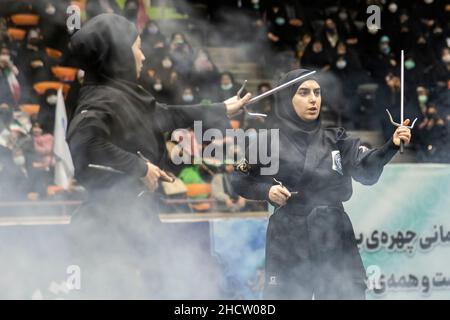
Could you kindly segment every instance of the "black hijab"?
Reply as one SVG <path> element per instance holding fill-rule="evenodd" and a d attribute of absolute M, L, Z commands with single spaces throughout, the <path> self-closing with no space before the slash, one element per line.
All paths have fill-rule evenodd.
<path fill-rule="evenodd" d="M 135 105 L 139 105 L 143 107 L 148 107 L 155 104 L 155 98 L 137 83 L 136 68 L 132 47 L 138 36 L 138 32 L 135 25 L 122 16 L 114 14 L 101 14 L 89 20 L 88 20 L 84 26 L 71 37 L 70 49 L 71 51 L 71 58 L 76 67 L 83 69 L 85 73 L 84 85 L 93 85 L 102 84 L 114 87 L 127 93 Z"/>
<path fill-rule="evenodd" d="M 76 62 L 77 66 L 85 71 L 85 78 L 87 81 L 104 77 L 116 80 L 123 80 L 136 82 L 136 71 L 134 56 L 131 48 L 138 36 L 138 32 L 136 28 L 133 24 L 123 17 L 115 14 L 101 14 L 87 21 L 83 27 L 71 37 L 70 47 L 72 55 Z"/>
<path fill-rule="evenodd" d="M 303 82 L 310 80 L 314 80 L 320 82 L 313 76 L 309 76 L 301 81 L 283 90 L 279 91 L 276 95 L 273 125 L 290 136 L 295 136 L 300 133 L 305 134 L 314 133 L 320 126 L 320 117 L 314 121 L 308 122 L 301 119 L 297 114 L 292 103 L 292 99 Z M 311 71 L 306 69 L 297 69 L 289 72 L 280 79 L 278 86 L 288 82 Z"/>

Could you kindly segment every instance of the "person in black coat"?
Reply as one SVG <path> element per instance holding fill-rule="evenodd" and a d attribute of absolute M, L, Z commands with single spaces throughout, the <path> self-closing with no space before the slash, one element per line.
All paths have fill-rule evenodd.
<path fill-rule="evenodd" d="M 366 185 L 371 185 L 377 182 L 383 170 L 383 166 L 389 162 L 399 149 L 400 138 L 407 144 L 410 140 L 410 130 L 404 126 L 398 128 L 390 139 L 380 148 L 369 149 L 361 144 L 360 140 L 348 136 L 343 128 L 322 128 L 319 116 L 321 105 L 321 89 L 318 79 L 309 78 L 278 93 L 272 128 L 279 129 L 279 139 L 272 133 L 267 138 L 279 148 L 278 171 L 269 172 L 267 165 L 262 165 L 261 160 L 250 162 L 251 156 L 248 151 L 256 141 L 251 141 L 245 157 L 239 162 L 233 175 L 232 184 L 238 194 L 249 199 L 266 200 L 276 206 L 275 212 L 269 219 L 266 242 L 266 279 L 264 297 L 270 299 L 322 299 L 365 299 L 365 271 L 359 254 L 351 221 L 344 210 L 342 202 L 349 200 L 352 194 L 352 179 Z M 285 83 L 309 71 L 301 69 L 289 72 L 281 80 L 279 84 Z M 272 157 L 276 156 L 272 147 Z M 404 125 L 408 124 L 410 120 L 405 120 Z"/>
<path fill-rule="evenodd" d="M 76 180 L 87 189 L 88 199 L 72 217 L 71 225 L 75 256 L 87 270 L 84 274 L 84 298 L 163 297 L 167 294 L 174 294 L 174 290 L 165 291 L 163 282 L 169 275 L 162 276 L 163 270 L 173 270 L 172 277 L 176 276 L 178 264 L 161 261 L 170 253 L 176 252 L 175 238 L 169 240 L 159 219 L 160 195 L 157 190 L 160 179 L 167 180 L 171 179 L 164 170 L 170 158 L 166 152 L 164 134 L 180 128 L 192 127 L 194 120 L 202 120 L 204 128 L 224 128 L 224 123 L 229 123 L 228 115 L 235 113 L 250 99 L 250 94 L 241 99 L 234 97 L 222 103 L 188 106 L 170 106 L 159 104 L 151 94 L 136 83 L 145 58 L 140 49 L 140 38 L 134 25 L 121 16 L 112 14 L 100 14 L 87 22 L 71 39 L 70 48 L 76 65 L 85 71 L 85 79 L 79 94 L 78 103 L 68 130 L 67 137 L 74 164 Z M 106 166 L 122 173 L 92 169 L 89 164 Z M 138 156 L 139 151 L 148 161 Z"/>

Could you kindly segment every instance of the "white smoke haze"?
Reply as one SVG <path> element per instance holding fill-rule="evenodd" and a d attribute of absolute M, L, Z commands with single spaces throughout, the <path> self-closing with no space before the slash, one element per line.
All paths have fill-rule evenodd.
<path fill-rule="evenodd" d="M 227 265 L 212 253 L 208 242 L 213 246 L 208 223 L 160 223 L 154 219 L 158 214 L 157 205 L 148 200 L 144 208 L 134 212 L 137 198 L 119 190 L 116 194 L 122 204 L 129 204 L 129 211 L 126 205 L 119 208 L 110 207 L 93 225 L 78 229 L 74 240 L 70 225 L 22 226 L 0 226 L 0 299 L 30 299 L 34 298 L 55 299 L 218 299 L 238 298 L 225 292 L 226 272 Z M 234 44 L 239 50 L 239 62 L 251 62 L 262 65 L 269 62 L 264 58 L 279 54 L 270 49 L 266 41 L 260 41 L 267 31 L 263 27 L 255 37 L 255 42 L 242 41 L 242 34 L 236 34 L 236 30 L 240 30 L 245 34 L 252 33 L 254 20 L 243 14 L 222 12 L 220 28 L 204 19 L 190 19 L 194 29 L 179 27 L 184 22 L 166 21 L 157 21 L 167 38 L 174 32 L 183 32 L 194 47 L 225 47 L 230 44 L 230 39 L 236 39 Z M 335 113 L 348 113 L 342 100 L 342 86 L 331 73 L 319 75 L 324 93 L 324 107 L 329 104 Z M 55 283 L 60 285 L 68 279 L 67 267 L 75 265 L 81 268 L 81 288 L 68 291 L 62 288 L 56 294 Z M 372 210 L 369 205 L 366 209 L 373 217 L 372 221 L 360 222 L 363 228 L 376 227 L 383 216 L 383 212 Z M 275 85 L 280 75 L 271 73 L 269 64 L 259 75 L 261 82 L 268 81 Z M 230 247 L 242 246 L 243 238 L 231 237 L 227 240 Z M 2 181 L 2 186 L 16 186 L 18 181 Z M 74 249 L 82 242 L 83 250 L 75 254 Z M 392 207 L 401 198 L 396 198 L 385 207 Z M 109 229 L 104 226 L 115 219 L 114 226 Z M 293 292 L 292 297 L 302 296 L 304 292 Z M 236 80 L 242 81 L 244 75 L 237 74 Z M 388 195 L 394 192 L 393 188 L 384 191 Z M 187 2 L 179 1 L 181 6 L 190 6 Z M 287 63 L 285 71 L 293 68 Z M 226 63 L 212 60 L 218 65 Z M 347 292 L 353 288 L 344 288 Z M 9 215 L 2 211 L 3 216 Z"/>

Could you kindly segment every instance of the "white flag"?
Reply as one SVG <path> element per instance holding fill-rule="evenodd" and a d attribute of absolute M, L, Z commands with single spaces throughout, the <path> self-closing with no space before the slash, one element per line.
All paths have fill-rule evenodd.
<path fill-rule="evenodd" d="M 55 156 L 56 163 L 55 164 L 55 176 L 54 178 L 55 184 L 60 186 L 67 190 L 69 187 L 74 174 L 74 167 L 68 145 L 66 141 L 67 117 L 61 86 L 58 91 L 57 96 L 56 113 L 55 117 L 54 136 L 54 147 L 53 151 Z"/>

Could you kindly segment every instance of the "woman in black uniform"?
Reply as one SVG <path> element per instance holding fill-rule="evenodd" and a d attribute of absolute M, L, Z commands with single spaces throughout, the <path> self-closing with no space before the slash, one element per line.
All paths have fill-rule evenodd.
<path fill-rule="evenodd" d="M 234 97 L 222 103 L 187 106 L 169 106 L 158 103 L 152 95 L 136 83 L 145 58 L 140 49 L 140 39 L 136 26 L 121 16 L 113 14 L 101 14 L 91 19 L 72 36 L 70 46 L 74 61 L 85 71 L 85 80 L 80 92 L 76 109 L 68 131 L 67 137 L 75 168 L 75 177 L 87 190 L 87 199 L 72 218 L 70 228 L 75 262 L 83 268 L 83 289 L 80 293 L 83 298 L 153 298 L 165 298 L 175 293 L 181 296 L 181 282 L 177 283 L 178 293 L 166 287 L 186 266 L 178 262 L 177 254 L 183 251 L 176 242 L 183 233 L 182 226 L 166 226 L 159 222 L 159 208 L 162 204 L 158 190 L 159 181 L 172 179 L 165 172 L 169 159 L 166 151 L 164 134 L 180 128 L 191 127 L 195 120 L 203 120 L 203 128 L 224 128 L 224 124 L 229 123 L 228 116 L 238 111 L 250 98 L 250 93 L 241 99 Z M 99 165 L 113 169 L 108 172 L 96 169 L 89 165 Z M 190 254 L 193 246 L 193 238 L 189 243 Z"/>
<path fill-rule="evenodd" d="M 261 175 L 262 164 L 248 163 L 249 153 L 239 164 L 233 178 L 233 186 L 239 195 L 250 199 L 267 200 L 277 207 L 276 211 L 270 218 L 267 232 L 266 255 L 266 277 L 265 298 L 274 299 L 365 299 L 365 271 L 358 250 L 352 225 L 341 202 L 349 200 L 352 194 L 352 178 L 365 185 L 371 185 L 377 182 L 383 170 L 383 166 L 389 162 L 399 149 L 400 139 L 408 144 L 411 136 L 407 120 L 381 148 L 369 149 L 361 145 L 360 140 L 348 137 L 343 128 L 322 128 L 319 117 L 321 104 L 321 87 L 315 78 L 308 78 L 302 82 L 278 93 L 274 119 L 272 128 L 279 128 L 279 171 L 274 175 Z M 301 69 L 289 72 L 280 80 L 281 85 L 309 71 Z"/>

